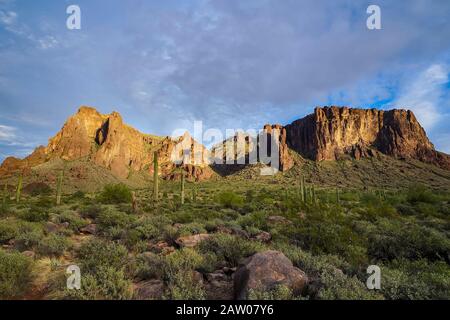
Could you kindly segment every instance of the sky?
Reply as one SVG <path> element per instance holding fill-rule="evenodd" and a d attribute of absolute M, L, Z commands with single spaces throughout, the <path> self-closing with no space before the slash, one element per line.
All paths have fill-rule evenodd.
<path fill-rule="evenodd" d="M 188 1 L 116 0 L 0 0 L 0 160 L 8 156 L 26 157 L 37 145 L 46 145 L 49 138 L 58 132 L 66 119 L 82 105 L 93 106 L 103 113 L 120 112 L 127 123 L 146 133 L 170 136 L 175 129 L 192 130 L 194 121 L 203 121 L 204 128 L 235 129 L 259 129 L 266 123 L 287 124 L 312 112 L 316 106 L 333 105 L 384 109 L 401 108 L 412 109 L 438 150 L 450 153 L 450 0 L 353 1 L 345 0 L 244 0 L 192 0 Z M 381 30 L 368 30 L 366 8 L 373 3 L 381 8 Z M 66 7 L 77 4 L 81 11 L 81 30 L 68 30 Z"/>

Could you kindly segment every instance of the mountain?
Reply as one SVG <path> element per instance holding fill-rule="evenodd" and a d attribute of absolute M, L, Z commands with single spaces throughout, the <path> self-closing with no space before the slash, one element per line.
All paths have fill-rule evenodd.
<path fill-rule="evenodd" d="M 22 170 L 26 172 L 39 165 L 58 159 L 64 160 L 69 162 L 81 159 L 107 169 L 118 178 L 125 179 L 135 172 L 145 171 L 151 175 L 153 168 L 153 153 L 157 152 L 162 176 L 169 177 L 174 175 L 175 164 L 170 159 L 171 154 L 177 144 L 188 145 L 192 152 L 199 150 L 205 157 L 208 151 L 203 145 L 199 145 L 188 133 L 177 139 L 173 139 L 169 137 L 160 137 L 142 133 L 135 129 L 123 123 L 122 117 L 116 111 L 106 115 L 101 114 L 93 108 L 84 106 L 79 108 L 78 112 L 69 118 L 59 132 L 51 139 L 46 147 L 39 147 L 29 156 L 24 159 L 19 159 L 11 157 L 7 158 L 0 167 L 0 175 L 7 175 L 13 172 Z M 197 180 L 208 179 L 213 175 L 213 171 L 201 162 L 195 164 L 193 156 L 191 162 L 182 164 L 189 178 Z"/>
<path fill-rule="evenodd" d="M 34 180 L 42 179 L 54 183 L 56 169 L 68 168 L 72 182 L 93 180 L 96 187 L 106 182 L 123 181 L 140 186 L 142 179 L 150 179 L 153 172 L 153 153 L 157 153 L 161 176 L 166 179 L 175 179 L 180 175 L 171 159 L 171 154 L 176 151 L 180 156 L 187 151 L 199 154 L 199 158 L 192 157 L 181 165 L 190 180 L 206 180 L 219 175 L 223 176 L 234 175 L 250 166 L 244 164 L 208 166 L 204 160 L 222 148 L 223 155 L 226 155 L 226 146 L 229 140 L 215 146 L 211 152 L 197 142 L 186 132 L 183 136 L 176 138 L 156 136 L 142 133 L 124 123 L 119 113 L 102 114 L 93 108 L 84 106 L 79 108 L 78 112 L 69 118 L 61 129 L 49 142 L 47 146 L 40 146 L 30 155 L 22 160 L 12 157 L 6 158 L 0 167 L 0 177 L 10 177 L 22 172 L 27 176 L 34 176 Z M 269 136 L 278 130 L 280 172 L 291 172 L 286 177 L 292 176 L 305 162 L 318 163 L 332 163 L 338 160 L 393 159 L 398 167 L 409 161 L 417 161 L 445 171 L 427 170 L 434 173 L 431 181 L 436 176 L 447 181 L 450 168 L 450 156 L 437 151 L 411 111 L 397 109 L 386 111 L 371 109 L 356 109 L 345 107 L 317 107 L 314 113 L 285 126 L 265 124 L 264 128 Z M 233 154 L 248 164 L 248 153 L 260 146 L 254 138 L 237 136 L 231 139 Z M 245 150 L 238 150 L 234 143 L 243 138 L 246 142 Z M 181 150 L 174 150 L 180 143 L 184 146 Z M 322 173 L 316 172 L 317 177 Z"/>

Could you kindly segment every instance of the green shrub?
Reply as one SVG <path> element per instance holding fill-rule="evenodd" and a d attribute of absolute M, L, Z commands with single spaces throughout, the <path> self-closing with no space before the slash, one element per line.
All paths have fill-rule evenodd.
<path fill-rule="evenodd" d="M 132 199 L 132 195 L 131 191 L 126 185 L 122 184 L 116 184 L 114 185 L 106 185 L 103 189 L 99 196 L 99 200 L 104 203 L 115 204 L 123 203 L 127 203 L 131 202 Z"/>
<path fill-rule="evenodd" d="M 87 242 L 82 245 L 79 250 L 78 255 L 82 265 L 81 267 L 83 273 L 96 273 L 98 268 L 102 266 L 109 266 L 118 269 L 122 269 L 126 265 L 128 252 L 124 246 L 116 243 L 98 239 L 94 239 Z"/>
<path fill-rule="evenodd" d="M 38 222 L 47 221 L 49 218 L 49 214 L 46 210 L 45 208 L 41 208 L 36 206 L 31 206 L 27 211 L 23 212 L 20 216 L 23 220 L 31 222 Z"/>
<path fill-rule="evenodd" d="M 220 204 L 226 208 L 238 208 L 243 205 L 244 202 L 242 197 L 238 195 L 233 192 L 222 192 L 217 196 L 217 200 Z"/>
<path fill-rule="evenodd" d="M 30 259 L 19 253 L 8 253 L 0 249 L 0 299 L 8 299 L 17 298 L 24 294 L 29 287 L 31 276 L 32 263 Z"/>
<path fill-rule="evenodd" d="M 37 252 L 41 255 L 46 256 L 58 256 L 62 255 L 65 250 L 69 247 L 69 241 L 63 236 L 62 236 L 55 234 L 50 234 L 50 235 L 46 237 L 41 241 L 39 243 L 37 248 Z"/>
<path fill-rule="evenodd" d="M 104 266 L 100 266 L 94 275 L 90 274 L 83 275 L 81 278 L 81 290 L 65 290 L 65 298 L 69 299 L 84 300 L 128 300 L 132 298 L 132 294 L 131 281 L 125 278 L 125 276 L 122 270 L 118 270 L 112 267 Z"/>
<path fill-rule="evenodd" d="M 95 204 L 87 206 L 81 208 L 80 211 L 80 213 L 81 217 L 85 218 L 96 219 L 98 215 L 102 212 L 102 208 L 101 205 Z"/>
<path fill-rule="evenodd" d="M 294 294 L 290 288 L 284 285 L 278 285 L 274 288 L 269 290 L 255 290 L 253 289 L 249 290 L 248 297 L 249 300 L 294 300 L 295 298 Z"/>
<path fill-rule="evenodd" d="M 74 231 L 77 231 L 85 226 L 89 224 L 89 222 L 88 221 L 81 218 L 74 212 L 69 211 L 65 211 L 56 217 L 58 223 L 65 223 L 65 222 L 69 223 L 69 228 Z"/>
<path fill-rule="evenodd" d="M 13 221 L 3 220 L 5 221 L 0 221 L 0 243 L 5 243 L 14 238 L 18 235 L 18 229 L 16 223 L 11 222 Z"/>
<path fill-rule="evenodd" d="M 446 300 L 450 299 L 450 266 L 443 262 L 430 263 L 425 260 L 414 261 L 402 260 L 396 260 L 389 265 L 381 267 L 382 273 L 382 278 L 381 289 L 386 298 L 396 300 L 418 300 L 433 299 Z"/>
<path fill-rule="evenodd" d="M 15 240 L 15 245 L 17 249 L 22 251 L 31 249 L 37 246 L 42 240 L 44 236 L 42 230 L 36 228 L 31 230 L 30 230 L 19 233 Z"/>
<path fill-rule="evenodd" d="M 117 211 L 113 208 L 109 208 L 101 212 L 98 216 L 96 220 L 100 229 L 105 230 L 112 227 L 125 228 L 132 224 L 134 220 L 134 217 L 122 212 Z"/>
<path fill-rule="evenodd" d="M 136 278 L 141 280 L 156 279 L 161 279 L 164 277 L 167 263 L 164 258 L 156 254 L 152 253 L 146 253 L 137 256 L 134 266 L 134 274 Z"/>
<path fill-rule="evenodd" d="M 434 203 L 438 201 L 437 197 L 432 193 L 432 191 L 423 186 L 418 185 L 420 186 L 414 186 L 409 188 L 407 195 L 407 201 L 411 203 L 423 202 L 426 203 Z"/>
<path fill-rule="evenodd" d="M 249 256 L 259 251 L 263 248 L 260 243 L 254 242 L 240 238 L 236 236 L 227 234 L 219 234 L 221 233 L 213 235 L 209 238 L 203 241 L 199 244 L 200 251 L 203 253 L 212 252 L 216 255 L 218 262 L 223 261 L 227 262 L 231 267 L 237 266 L 240 261 L 244 258 Z"/>
<path fill-rule="evenodd" d="M 169 299 L 176 300 L 201 300 L 205 299 L 206 294 L 201 284 L 196 280 L 191 272 L 180 272 L 173 275 L 168 284 L 168 288 L 165 297 Z"/>

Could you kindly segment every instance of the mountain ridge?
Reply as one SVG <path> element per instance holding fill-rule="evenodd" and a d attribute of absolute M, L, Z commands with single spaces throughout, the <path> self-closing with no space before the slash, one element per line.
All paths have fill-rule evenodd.
<path fill-rule="evenodd" d="M 279 130 L 280 159 L 280 171 L 286 172 L 296 165 L 289 151 L 294 151 L 304 158 L 314 161 L 336 161 L 346 156 L 358 160 L 364 158 L 376 157 L 378 152 L 398 159 L 415 159 L 450 171 L 450 156 L 435 150 L 434 146 L 428 138 L 425 131 L 411 111 L 402 109 L 385 110 L 327 106 L 315 108 L 314 112 L 285 126 L 268 124 L 264 126 L 268 134 L 272 134 L 273 130 Z M 134 172 L 144 172 L 152 175 L 153 152 L 157 153 L 162 177 L 169 179 L 177 178 L 176 166 L 171 160 L 170 156 L 180 141 L 192 152 L 201 152 L 201 162 L 196 162 L 195 157 L 191 157 L 190 162 L 181 164 L 190 180 L 207 180 L 215 175 L 214 166 L 206 165 L 204 159 L 210 155 L 210 151 L 192 138 L 188 132 L 179 138 L 161 137 L 143 133 L 124 123 L 120 114 L 114 111 L 109 114 L 101 114 L 93 107 L 81 106 L 75 114 L 69 117 L 59 132 L 49 140 L 48 145 L 36 148 L 34 152 L 23 159 L 7 157 L 0 166 L 0 176 L 7 176 L 19 171 L 27 173 L 33 168 L 54 159 L 69 161 L 82 159 L 107 169 L 114 175 L 124 180 Z"/>

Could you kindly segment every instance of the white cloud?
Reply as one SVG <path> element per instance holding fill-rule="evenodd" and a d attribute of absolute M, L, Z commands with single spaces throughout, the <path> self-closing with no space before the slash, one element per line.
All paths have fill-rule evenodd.
<path fill-rule="evenodd" d="M 442 101 L 445 94 L 445 85 L 448 81 L 448 66 L 441 64 L 433 64 L 420 74 L 411 82 L 401 90 L 399 97 L 394 104 L 398 107 L 412 110 L 415 114 L 422 126 L 427 130 L 431 131 L 440 120 L 442 115 L 442 111 L 439 107 L 443 105 Z"/>
<path fill-rule="evenodd" d="M 4 125 L 0 125 L 0 141 L 11 141 L 15 139 L 16 138 L 15 131 L 16 129 L 13 127 L 8 126 Z"/>
<path fill-rule="evenodd" d="M 0 23 L 7 26 L 15 24 L 15 23 L 17 20 L 17 13 L 13 11 L 2 11 L 4 10 L 0 11 Z"/>

